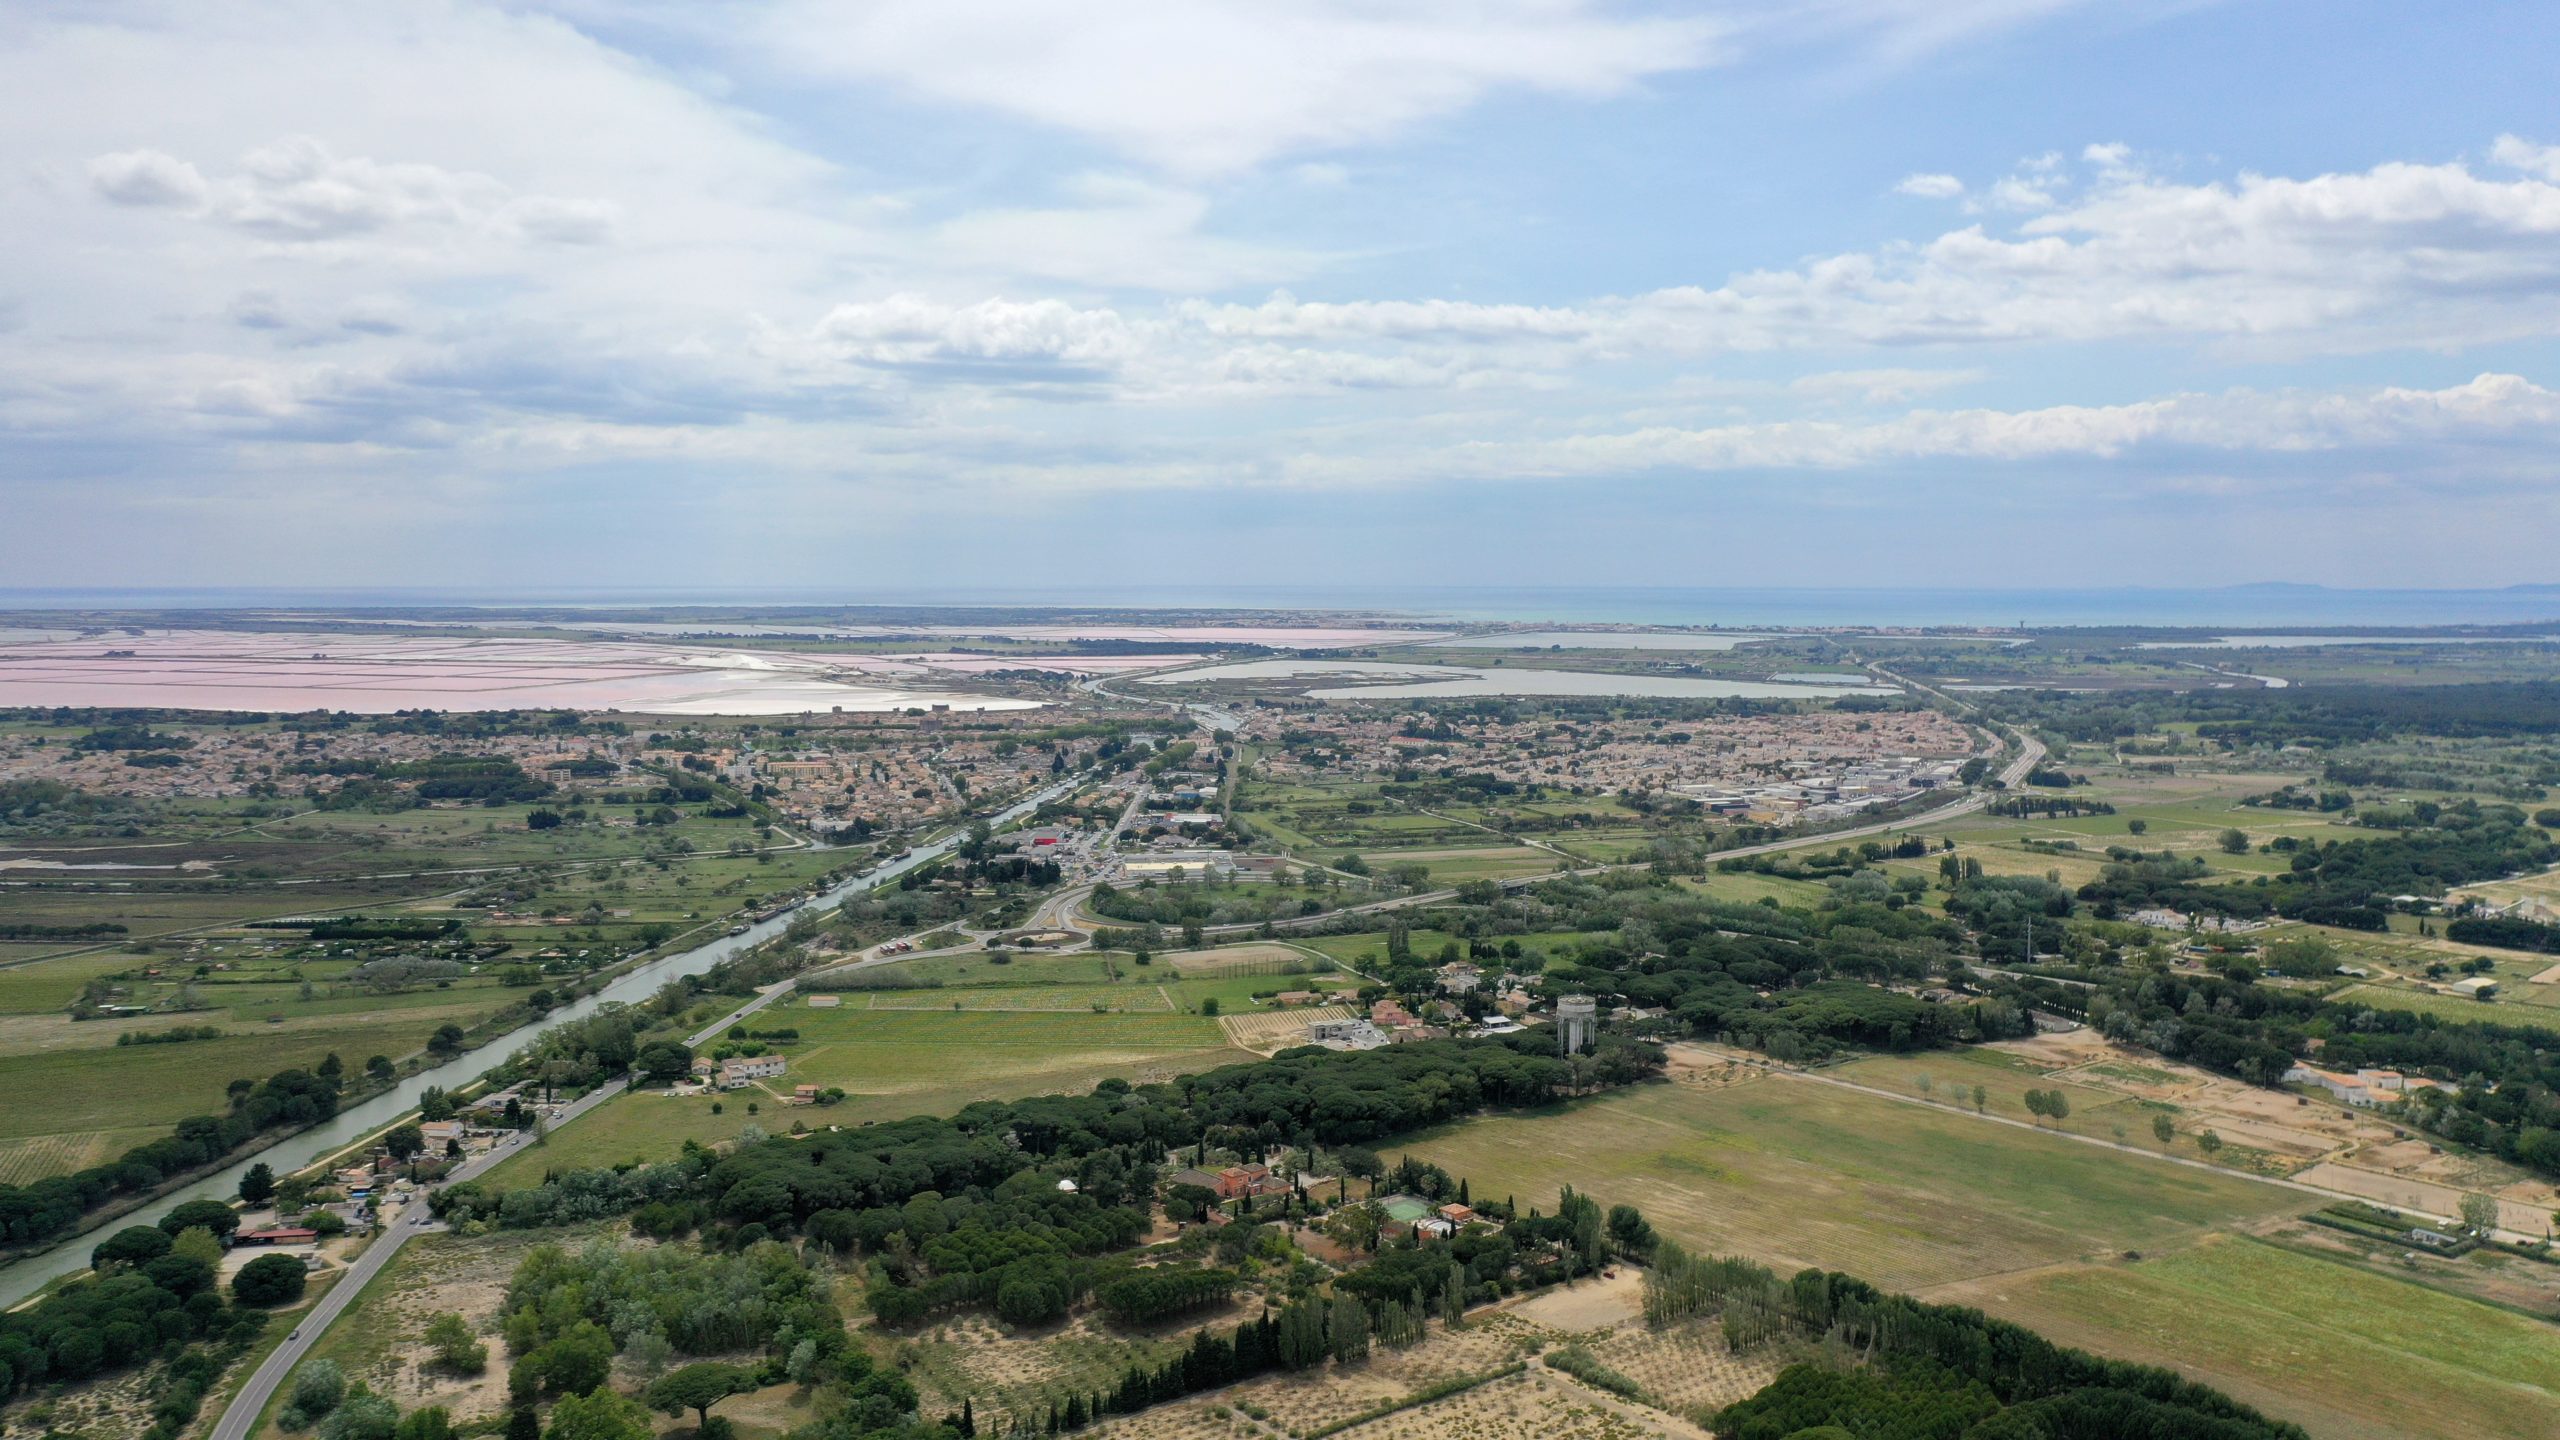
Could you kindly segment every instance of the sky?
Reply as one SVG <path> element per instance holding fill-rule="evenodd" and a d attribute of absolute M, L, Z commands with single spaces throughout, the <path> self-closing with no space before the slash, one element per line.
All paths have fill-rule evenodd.
<path fill-rule="evenodd" d="M 401 0 L 401 4 L 11 0 L 0 21 L 0 585 L 428 586 L 1390 585 L 2228 585 L 2484 587 L 2560 579 L 2560 16 L 2546 2 L 2417 6 L 2381 0 L 1340 0 L 867 0 Z"/>

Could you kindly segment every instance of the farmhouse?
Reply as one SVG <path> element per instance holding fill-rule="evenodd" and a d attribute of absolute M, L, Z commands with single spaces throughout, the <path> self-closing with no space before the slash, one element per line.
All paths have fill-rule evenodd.
<path fill-rule="evenodd" d="M 306 1244 L 315 1242 L 318 1238 L 317 1231 L 308 1228 L 289 1226 L 272 1226 L 262 1229 L 240 1232 L 233 1237 L 234 1246 L 260 1246 Z"/>
<path fill-rule="evenodd" d="M 781 1077 L 786 1071 L 786 1063 L 781 1056 L 738 1057 L 721 1062 L 718 1081 L 719 1089 L 730 1090 L 742 1088 L 758 1080 Z"/>

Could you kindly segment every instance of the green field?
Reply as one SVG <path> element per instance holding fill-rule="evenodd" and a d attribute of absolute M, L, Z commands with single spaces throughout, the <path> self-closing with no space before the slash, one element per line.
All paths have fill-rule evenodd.
<path fill-rule="evenodd" d="M 109 881 L 44 871 L 1 892 L 9 919 L 26 924 L 123 926 L 119 936 L 8 947 L 0 978 L 0 1094 L 0 1180 L 22 1182 L 103 1162 L 186 1117 L 221 1112 L 227 1085 L 338 1056 L 352 1074 L 377 1054 L 398 1063 L 418 1054 L 443 1023 L 484 1035 L 528 1014 L 521 1004 L 539 986 L 584 979 L 640 953 L 653 941 L 723 927 L 739 906 L 845 865 L 845 851 L 726 854 L 727 845 L 758 843 L 750 820 L 693 817 L 647 830 L 586 825 L 532 832 L 523 806 L 306 813 L 248 823 L 238 804 L 180 801 L 151 812 L 143 834 L 125 839 L 5 841 L 0 851 L 144 867 Z M 398 941 L 319 940 L 293 928 L 257 928 L 257 921 L 357 911 L 460 922 L 447 952 L 424 957 L 463 962 L 453 975 L 389 985 L 350 979 L 367 960 L 423 957 Z M 223 1037 L 174 1045 L 116 1046 L 118 1033 L 213 1025 Z M 99 1004 L 148 1009 L 148 1015 L 73 1021 L 70 1011 L 94 982 Z"/>
<path fill-rule="evenodd" d="M 332 1052 L 356 1075 L 372 1055 L 400 1056 L 417 1051 L 447 1014 L 405 1009 L 377 1019 L 331 1019 L 284 1025 L 225 1025 L 223 1038 L 165 1045 L 115 1047 L 105 1022 L 91 1022 L 102 1044 L 0 1055 L 0 1093 L 13 1097 L 0 1107 L 0 1139 L 170 1127 L 182 1118 L 221 1111 L 227 1085 L 235 1078 L 258 1079 L 288 1068 L 311 1068 Z"/>
<path fill-rule="evenodd" d="M 2460 1022 L 2560 1028 L 2560 1008 L 2536 1002 L 2535 992 L 2554 992 L 2551 986 L 2517 987 L 2519 994 L 2502 993 L 2487 1003 L 2467 997 L 2444 995 L 2386 985 L 2358 984 L 2339 992 L 2331 998 L 2339 1003 L 2418 1012 Z"/>
<path fill-rule="evenodd" d="M 1682 886 L 1721 901 L 1740 904 L 1756 903 L 1765 898 L 1775 900 L 1784 907 L 1805 908 L 1819 904 L 1826 894 L 1824 887 L 1817 882 L 1744 872 L 1734 873 L 1711 873 L 1703 877 L 1680 880 Z"/>
<path fill-rule="evenodd" d="M 0 970 L 0 1015 L 62 1014 L 78 998 L 87 982 L 131 968 L 138 963 L 132 955 L 110 951 L 11 966 Z"/>
<path fill-rule="evenodd" d="M 831 1011 L 795 1006 L 781 1012 L 802 1038 L 785 1048 L 793 1082 L 838 1086 L 859 1094 L 884 1093 L 1046 1069 L 1078 1059 L 1123 1061 L 1135 1068 L 1149 1068 L 1159 1057 L 1224 1048 L 1225 1036 L 1214 1018 L 1176 1013 L 988 1013 L 944 1008 L 901 1011 L 856 1010 L 849 1006 Z M 933 997 L 938 992 L 892 992 L 899 995 Z"/>
<path fill-rule="evenodd" d="M 1548 1207 L 1567 1182 L 1611 1203 L 1634 1203 L 1665 1233 L 1702 1250 L 1748 1255 L 1785 1271 L 1812 1265 L 1844 1269 L 1889 1287 L 1909 1289 L 2128 1248 L 2153 1248 L 2225 1224 L 2309 1207 L 2304 1197 L 2245 1178 L 2141 1159 L 2073 1141 L 1799 1079 L 1772 1077 L 1721 1089 L 1663 1082 L 1578 1103 L 1547 1115 L 1476 1120 L 1420 1138 L 1405 1149 L 1469 1179 L 1475 1192 Z"/>
<path fill-rule="evenodd" d="M 1504 879 L 1550 873 L 1565 861 L 1552 852 L 1534 847 L 1503 844 L 1492 836 L 1480 836 L 1491 843 L 1482 848 L 1437 847 L 1416 851 L 1370 849 L 1363 852 L 1363 860 L 1375 871 L 1395 864 L 1416 863 L 1426 866 L 1435 885 L 1446 886 L 1479 879 Z"/>
<path fill-rule="evenodd" d="M 2215 1237 L 2191 1248 L 2131 1265 L 2073 1266 L 1976 1286 L 1964 1298 L 2056 1338 L 2116 1356 L 2172 1366 L 2303 1425 L 2323 1440 L 2519 1440 L 2552 1435 L 2560 1414 L 2560 1328 L 2468 1299 L 2243 1237 Z"/>

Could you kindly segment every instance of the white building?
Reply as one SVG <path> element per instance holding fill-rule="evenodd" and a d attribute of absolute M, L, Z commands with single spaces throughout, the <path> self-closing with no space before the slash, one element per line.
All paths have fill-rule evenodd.
<path fill-rule="evenodd" d="M 777 1078 L 785 1074 L 787 1067 L 785 1060 L 779 1055 L 732 1058 L 721 1063 L 718 1079 L 719 1087 L 724 1090 L 740 1089 L 758 1080 Z"/>

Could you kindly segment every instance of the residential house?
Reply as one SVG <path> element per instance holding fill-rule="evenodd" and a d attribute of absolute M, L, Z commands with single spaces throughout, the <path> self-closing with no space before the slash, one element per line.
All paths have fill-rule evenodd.
<path fill-rule="evenodd" d="M 745 1087 L 759 1080 L 778 1078 L 786 1072 L 786 1062 L 778 1055 L 736 1057 L 720 1063 L 718 1085 L 722 1090 L 733 1090 Z"/>

